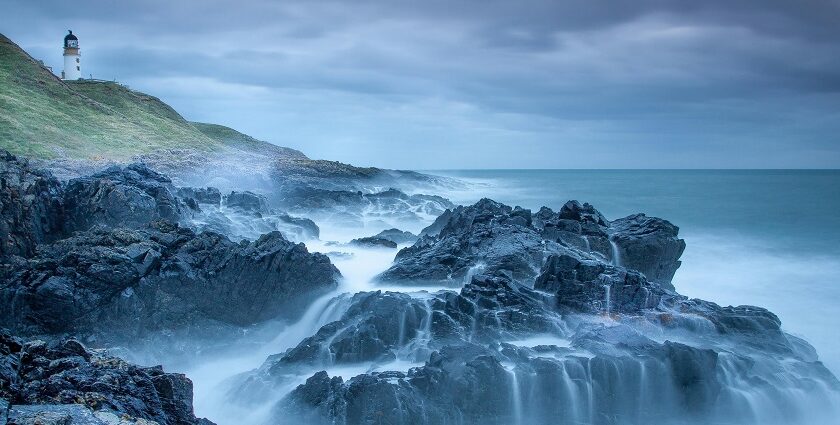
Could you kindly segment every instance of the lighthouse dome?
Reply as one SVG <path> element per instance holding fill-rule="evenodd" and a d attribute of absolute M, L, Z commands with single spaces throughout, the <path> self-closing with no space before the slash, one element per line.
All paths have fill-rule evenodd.
<path fill-rule="evenodd" d="M 69 33 L 64 37 L 64 46 L 67 47 L 78 47 L 78 39 L 72 32 L 72 30 L 68 30 Z"/>

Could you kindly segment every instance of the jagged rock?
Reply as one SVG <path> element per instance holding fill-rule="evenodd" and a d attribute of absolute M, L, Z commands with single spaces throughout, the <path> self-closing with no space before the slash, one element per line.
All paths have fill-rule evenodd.
<path fill-rule="evenodd" d="M 419 237 L 410 232 L 406 231 L 402 231 L 395 228 L 384 230 L 376 235 L 372 236 L 375 238 L 385 239 L 393 242 L 399 244 L 413 243 L 417 241 Z"/>
<path fill-rule="evenodd" d="M 290 243 L 278 232 L 269 233 L 252 242 L 235 243 L 221 235 L 208 232 L 200 234 L 167 222 L 156 222 L 144 229 L 95 229 L 52 244 L 39 247 L 33 259 L 21 259 L 5 266 L 0 274 L 0 324 L 27 334 L 73 332 L 106 336 L 111 339 L 129 339 L 147 332 L 219 323 L 237 326 L 248 325 L 277 317 L 294 318 L 310 300 L 335 287 L 339 273 L 325 255 L 309 253 L 303 244 Z"/>
<path fill-rule="evenodd" d="M 483 199 L 473 206 L 456 208 L 449 216 L 449 220 L 435 236 L 425 236 L 413 245 L 399 251 L 392 266 L 377 277 L 384 282 L 400 282 L 437 285 L 457 283 L 475 269 L 491 272 L 509 271 L 515 279 L 526 280 L 535 277 L 547 249 L 560 249 L 560 247 L 547 247 L 540 235 L 531 226 L 531 214 L 529 210 L 513 208 L 488 199 Z"/>
<path fill-rule="evenodd" d="M 0 212 L 0 258 L 10 255 L 31 256 L 38 244 L 51 242 L 63 236 L 64 232 L 63 211 L 63 201 L 61 195 L 61 184 L 49 172 L 33 168 L 26 159 L 20 159 L 3 150 L 0 150 Z"/>
<path fill-rule="evenodd" d="M 364 237 L 351 240 L 349 244 L 353 245 L 365 247 L 377 247 L 382 248 L 397 249 L 397 243 L 388 239 L 377 237 Z"/>
<path fill-rule="evenodd" d="M 64 193 L 66 231 L 84 231 L 96 225 L 111 227 L 142 227 L 154 221 L 162 219 L 178 222 L 186 212 L 185 204 L 176 196 L 176 190 L 168 177 L 159 174 L 142 164 L 134 164 L 124 167 L 114 166 L 88 177 L 77 178 L 69 181 Z"/>
<path fill-rule="evenodd" d="M 9 404 L 9 422 L 16 424 L 58 424 L 99 425 L 119 423 L 135 423 L 183 425 L 210 425 L 209 421 L 195 418 L 192 405 L 192 382 L 182 374 L 165 373 L 161 367 L 139 367 L 121 360 L 90 351 L 73 339 L 58 340 L 50 343 L 36 340 L 24 341 L 3 332 L 0 336 L 0 361 L 4 364 L 15 364 L 15 370 L 0 374 L 0 388 L 4 389 L 3 397 Z"/>
<path fill-rule="evenodd" d="M 613 221 L 610 225 L 609 232 L 612 241 L 616 244 L 619 258 L 618 263 L 627 268 L 641 272 L 650 280 L 658 283 L 669 289 L 674 289 L 671 280 L 681 263 L 679 259 L 686 246 L 684 240 L 678 238 L 679 228 L 666 220 L 647 216 L 643 214 L 636 214 Z"/>
<path fill-rule="evenodd" d="M 382 281 L 430 284 L 457 284 L 472 268 L 491 272 L 507 270 L 519 281 L 526 284 L 532 283 L 545 258 L 553 254 L 563 254 L 576 258 L 597 261 L 606 260 L 643 273 L 651 280 L 671 289 L 670 280 L 679 264 L 678 259 L 685 245 L 677 236 L 678 229 L 666 221 L 654 218 L 621 219 L 612 224 L 590 204 L 569 201 L 557 212 L 545 207 L 532 215 L 529 210 L 511 207 L 483 198 L 475 205 L 448 210 L 421 232 L 421 237 L 415 244 L 400 251 L 391 267 L 379 276 Z M 611 239 L 616 241 L 618 249 L 612 249 Z"/>

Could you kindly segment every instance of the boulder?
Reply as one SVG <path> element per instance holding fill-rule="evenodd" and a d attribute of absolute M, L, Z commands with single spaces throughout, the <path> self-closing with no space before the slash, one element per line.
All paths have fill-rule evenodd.
<path fill-rule="evenodd" d="M 169 178 L 150 169 L 145 164 L 133 164 L 125 167 L 114 166 L 93 175 L 70 180 L 64 192 L 65 224 L 67 231 L 83 231 L 97 225 L 114 228 L 119 227 L 138 228 L 161 219 L 177 222 L 189 211 L 177 195 L 177 191 Z"/>
<path fill-rule="evenodd" d="M 261 213 L 268 211 L 267 199 L 263 196 L 249 191 L 240 192 L 234 191 L 224 197 L 224 205 L 229 208 L 237 208 L 243 211 L 254 213 Z"/>
<path fill-rule="evenodd" d="M 650 280 L 659 284 L 668 289 L 674 289 L 671 280 L 681 263 L 679 260 L 686 246 L 683 239 L 678 238 L 679 228 L 666 220 L 647 216 L 643 214 L 635 214 L 611 222 L 609 229 L 610 239 L 614 243 L 618 258 L 615 262 L 626 268 L 636 270 L 642 273 Z"/>

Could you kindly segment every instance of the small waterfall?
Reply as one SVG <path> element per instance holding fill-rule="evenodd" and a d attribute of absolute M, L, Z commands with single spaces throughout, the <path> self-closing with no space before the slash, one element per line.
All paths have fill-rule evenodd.
<path fill-rule="evenodd" d="M 605 314 L 609 315 L 610 314 L 611 306 L 611 285 L 607 284 L 606 283 L 603 287 L 605 291 L 605 297 L 604 304 Z"/>
<path fill-rule="evenodd" d="M 611 247 L 611 264 L 617 266 L 621 266 L 621 260 L 620 251 L 618 246 L 616 242 L 611 238 L 609 240 Z"/>
<path fill-rule="evenodd" d="M 470 267 L 466 273 L 464 277 L 463 284 L 465 285 L 470 283 L 474 276 L 480 273 L 485 268 L 485 264 L 479 263 Z"/>
<path fill-rule="evenodd" d="M 514 365 L 506 368 L 510 376 L 510 386 L 512 421 L 512 425 L 523 425 L 523 418 L 522 399 L 520 387 Z"/>

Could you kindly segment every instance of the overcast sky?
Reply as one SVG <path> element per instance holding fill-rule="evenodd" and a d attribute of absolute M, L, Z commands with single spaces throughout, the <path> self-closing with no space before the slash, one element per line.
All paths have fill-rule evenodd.
<path fill-rule="evenodd" d="M 57 70 L 61 69 L 61 42 L 68 28 L 80 37 L 83 75 L 116 80 L 164 99 L 190 120 L 221 123 L 267 141 L 300 149 L 313 158 L 335 159 L 356 164 L 415 169 L 514 168 L 840 168 L 840 0 L 511 0 L 507 1 L 405 0 L 291 1 L 247 0 L 56 1 L 4 0 L 0 17 L 0 31 Z"/>

